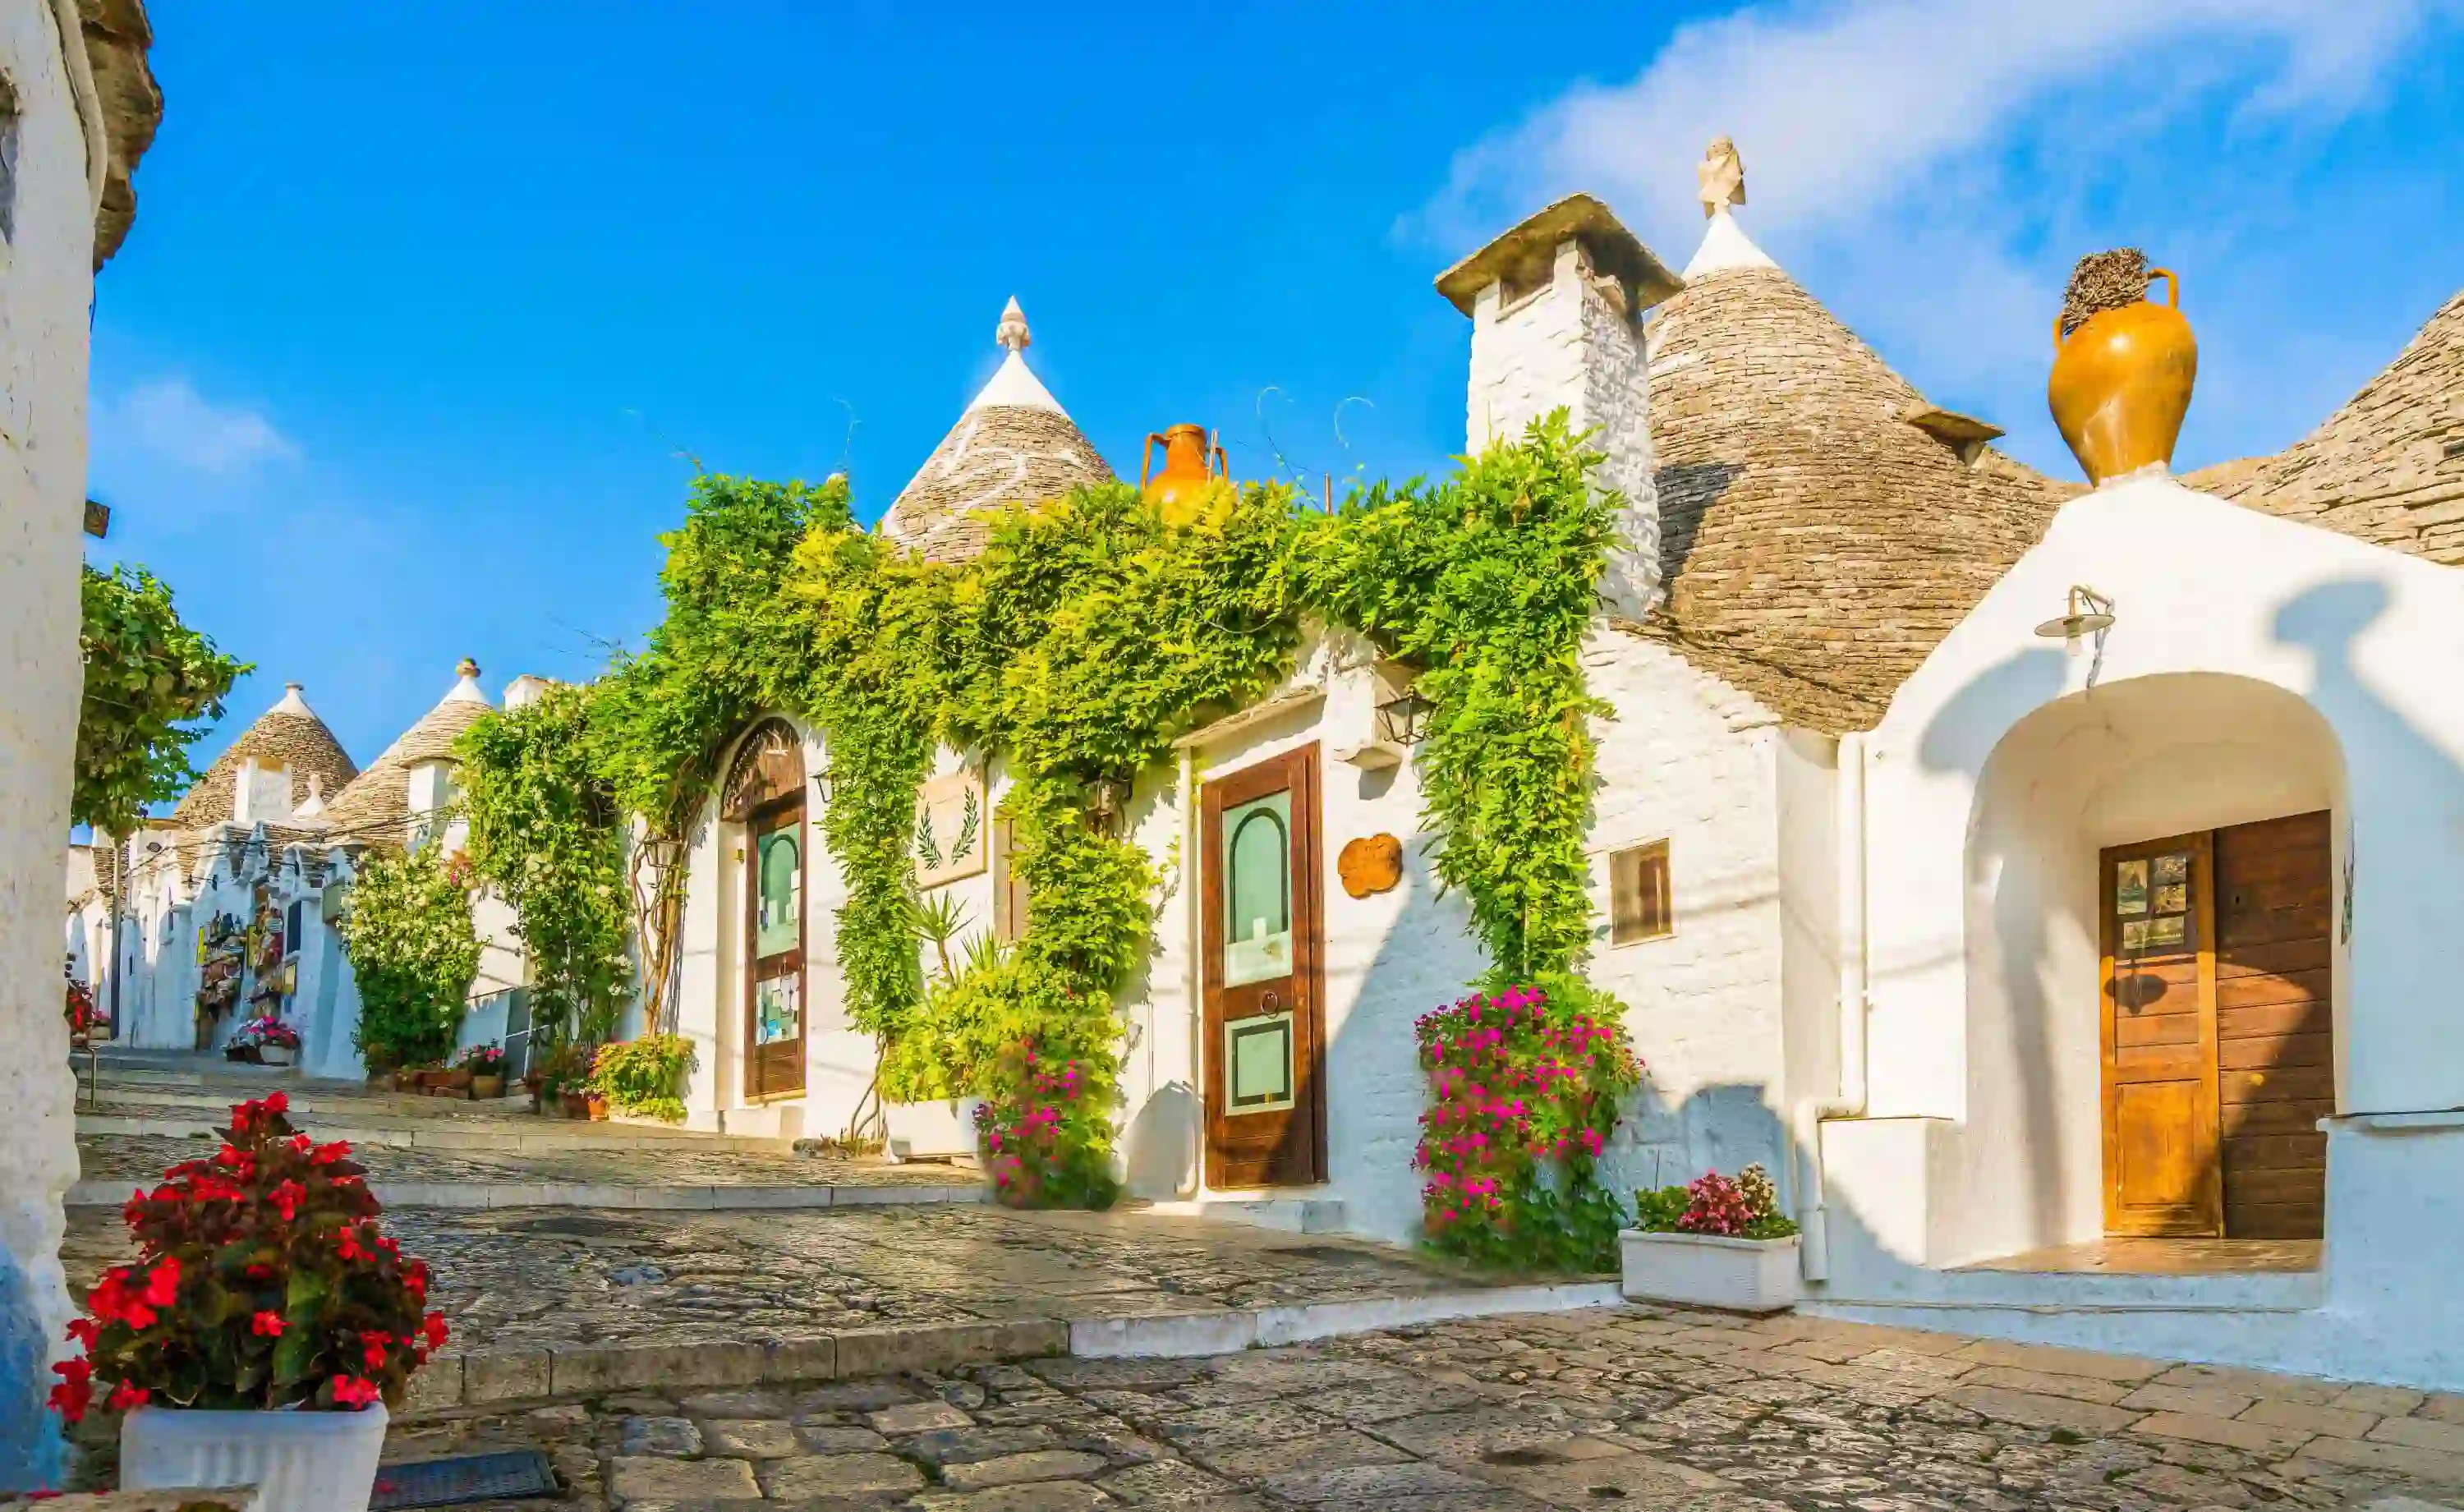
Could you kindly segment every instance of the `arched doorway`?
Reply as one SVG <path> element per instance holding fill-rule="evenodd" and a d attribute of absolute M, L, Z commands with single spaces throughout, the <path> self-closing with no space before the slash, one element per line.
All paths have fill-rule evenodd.
<path fill-rule="evenodd" d="M 2007 731 L 1980 774 L 1969 838 L 1967 914 L 1969 1181 L 2006 1229 L 1999 1252 L 2122 1236 L 2274 1240 L 2318 1238 L 2324 1210 L 2324 1140 L 2316 1123 L 2336 1108 L 2343 760 L 2332 729 L 2302 698 L 2275 685 L 2220 673 L 2130 678 L 2043 705 Z"/>
<path fill-rule="evenodd" d="M 769 719 L 753 729 L 738 748 L 723 789 L 721 817 L 742 826 L 743 1100 L 749 1103 L 802 1094 L 805 1085 L 805 899 L 808 869 L 804 772 L 800 735 L 784 719 Z"/>

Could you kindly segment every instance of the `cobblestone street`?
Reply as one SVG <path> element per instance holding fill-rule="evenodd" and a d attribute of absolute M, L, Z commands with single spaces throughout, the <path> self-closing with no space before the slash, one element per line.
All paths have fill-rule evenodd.
<path fill-rule="evenodd" d="M 1784 1507 L 1899 1512 L 2387 1507 L 2387 1512 L 2424 1512 L 2464 1485 L 2464 1399 L 2004 1345 L 1790 1317 L 1764 1321 L 1625 1307 L 1407 1328 L 1305 1347 L 1186 1360 L 1048 1359 L 955 1371 L 712 1392 L 625 1395 L 454 1415 L 398 1427 L 388 1454 L 397 1460 L 536 1442 L 552 1454 L 577 1507 L 627 1509 L 937 1507 L 1020 1512 L 1145 1505 L 1189 1512 L 1530 1512 L 1543 1507 L 1646 1506 L 1733 1512 Z"/>
<path fill-rule="evenodd" d="M 983 1184 L 979 1172 L 930 1162 L 895 1165 L 876 1159 L 846 1159 L 722 1149 L 677 1137 L 618 1150 L 436 1150 L 355 1142 L 354 1154 L 379 1189 L 401 1183 L 528 1184 L 547 1183 L 648 1186 L 786 1187 L 926 1187 L 978 1189 Z M 148 1184 L 171 1164 L 210 1154 L 216 1146 L 209 1141 L 161 1135 L 84 1135 L 79 1142 L 83 1180 Z"/>

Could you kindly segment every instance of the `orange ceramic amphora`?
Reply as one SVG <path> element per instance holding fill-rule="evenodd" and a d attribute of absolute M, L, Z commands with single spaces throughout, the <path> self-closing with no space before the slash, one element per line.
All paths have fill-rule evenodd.
<path fill-rule="evenodd" d="M 1228 463 L 1221 444 L 1212 444 L 1204 427 L 1182 423 L 1147 436 L 1141 474 L 1141 490 L 1168 525 L 1186 526 L 1199 516 L 1206 492 L 1212 484 L 1228 480 Z M 1165 461 L 1160 472 L 1153 471 L 1154 449 L 1159 441 L 1165 446 Z"/>
<path fill-rule="evenodd" d="M 2049 404 L 2059 430 L 2093 484 L 2125 474 L 2155 462 L 2169 465 L 2196 379 L 2197 350 L 2191 328 L 2180 310 L 2178 277 L 2167 269 L 2152 269 L 2147 276 L 2167 280 L 2168 298 L 2164 306 L 2146 300 L 2092 315 L 2065 339 L 2057 317 L 2055 326 L 2057 356 L 2049 381 Z"/>

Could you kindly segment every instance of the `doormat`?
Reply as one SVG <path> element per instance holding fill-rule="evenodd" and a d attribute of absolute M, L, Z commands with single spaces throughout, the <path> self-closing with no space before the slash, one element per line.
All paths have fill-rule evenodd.
<path fill-rule="evenodd" d="M 555 1496 L 560 1490 L 547 1457 L 538 1450 L 519 1450 L 381 1465 L 369 1505 L 371 1512 L 450 1506 L 485 1501 Z"/>

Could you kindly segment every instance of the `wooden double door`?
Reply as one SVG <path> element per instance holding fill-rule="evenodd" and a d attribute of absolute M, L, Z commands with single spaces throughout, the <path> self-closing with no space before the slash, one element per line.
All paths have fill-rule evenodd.
<path fill-rule="evenodd" d="M 742 866 L 744 992 L 742 1099 L 748 1103 L 800 1095 L 805 1085 L 805 891 L 809 866 L 804 779 L 800 736 L 782 721 L 773 720 L 756 728 L 740 747 L 725 788 L 721 813 L 743 826 Z"/>
<path fill-rule="evenodd" d="M 1217 1189 L 1308 1185 L 1327 1178 L 1318 747 L 1312 744 L 1207 781 L 1201 807 L 1201 880 L 1206 1182 Z"/>
<path fill-rule="evenodd" d="M 2335 924 L 2329 817 L 2322 811 L 2112 847 L 2101 854 L 2103 1154 L 2106 1230 L 2110 1234 L 2249 1238 L 2316 1238 L 2323 1229 L 2325 1136 L 2315 1126 L 2333 1111 L 2332 940 Z"/>

